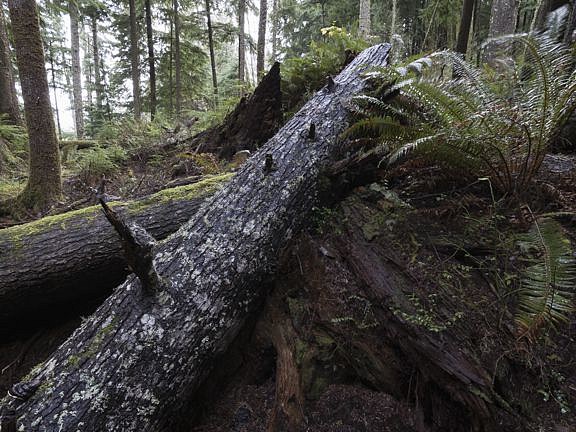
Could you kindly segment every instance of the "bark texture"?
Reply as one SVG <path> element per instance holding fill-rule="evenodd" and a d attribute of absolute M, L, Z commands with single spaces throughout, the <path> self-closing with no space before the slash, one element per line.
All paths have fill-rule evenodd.
<path fill-rule="evenodd" d="M 514 33 L 516 27 L 517 7 L 517 0 L 494 0 L 492 5 L 488 38 L 494 38 L 496 37 Z M 497 43 L 492 43 L 487 46 L 484 52 L 484 60 L 493 67 L 498 67 L 494 64 L 494 60 L 499 50 L 502 50 Z"/>
<path fill-rule="evenodd" d="M 27 184 L 20 197 L 21 201 L 27 206 L 35 210 L 45 209 L 61 196 L 61 184 L 60 157 L 50 100 L 48 83 L 46 74 L 44 53 L 40 31 L 36 4 L 35 0 L 10 0 L 9 6 L 23 97 L 26 121 L 29 139 L 29 176 Z"/>
<path fill-rule="evenodd" d="M 56 119 L 56 123 L 58 135 L 58 139 L 61 140 L 62 138 L 62 131 L 61 127 L 59 110 L 57 94 L 57 82 L 56 77 L 55 64 L 54 51 L 52 41 L 48 41 L 48 59 L 50 66 L 51 85 L 54 98 L 54 108 Z"/>
<path fill-rule="evenodd" d="M 517 0 L 494 0 L 491 11 L 489 33 L 489 37 L 494 37 L 514 33 L 515 29 L 517 12 Z"/>
<path fill-rule="evenodd" d="M 173 431 L 176 415 L 210 369 L 216 357 L 226 349 L 262 295 L 259 282 L 274 269 L 279 251 L 296 230 L 306 222 L 306 216 L 316 201 L 318 180 L 336 148 L 335 142 L 347 123 L 347 114 L 343 101 L 366 87 L 360 75 L 364 64 L 384 66 L 389 48 L 386 44 L 364 50 L 337 78 L 334 90 L 324 88 L 299 111 L 264 148 L 250 159 L 230 183 L 205 204 L 189 222 L 155 249 L 154 267 L 164 282 L 163 289 L 154 296 L 144 297 L 138 280 L 131 277 L 45 362 L 30 373 L 24 387 L 35 389 L 26 401 L 3 400 L 15 410 L 19 429 L 40 431 L 100 431 Z M 316 124 L 316 138 L 311 140 L 307 133 L 310 121 Z M 272 157 L 273 165 L 264 163 Z"/>
<path fill-rule="evenodd" d="M 467 52 L 470 29 L 474 10 L 474 6 L 475 0 L 464 0 L 461 17 L 459 30 L 457 40 L 456 48 L 456 52 L 462 53 L 465 57 Z"/>
<path fill-rule="evenodd" d="M 245 54 L 245 18 L 246 0 L 239 0 L 238 7 L 238 77 L 239 81 L 242 86 L 245 81 L 246 72 L 245 69 L 246 65 Z"/>
<path fill-rule="evenodd" d="M 278 19 L 277 15 L 278 13 L 278 0 L 272 0 L 271 28 L 272 50 L 272 61 L 276 62 L 277 56 L 277 51 Z"/>
<path fill-rule="evenodd" d="M 134 116 L 136 119 L 140 119 L 141 113 L 140 88 L 139 50 L 138 44 L 139 34 L 136 7 L 135 0 L 129 0 L 130 30 L 130 44 L 131 66 L 132 81 L 133 105 Z"/>
<path fill-rule="evenodd" d="M 175 79 L 175 107 L 177 116 L 179 117 L 181 112 L 182 106 L 181 71 L 181 61 L 180 38 L 180 26 L 179 7 L 178 0 L 173 0 L 173 9 L 174 31 L 174 57 Z"/>
<path fill-rule="evenodd" d="M 8 338 L 18 331 L 44 327 L 42 323 L 53 319 L 53 310 L 66 309 L 73 314 L 76 310 L 75 305 L 81 310 L 93 300 L 101 299 L 125 279 L 128 274 L 119 239 L 114 230 L 103 216 L 100 207 L 96 206 L 47 218 L 27 224 L 0 230 L 0 339 Z M 174 232 L 195 213 L 205 199 L 213 194 L 229 179 L 230 174 L 205 180 L 192 185 L 166 190 L 145 198 L 127 203 L 116 203 L 113 208 L 145 228 L 157 239 L 163 239 Z M 24 323 L 17 319 L 22 316 L 34 317 Z"/>
<path fill-rule="evenodd" d="M 0 115 L 6 115 L 9 122 L 16 125 L 22 124 L 18 103 L 13 73 L 10 48 L 7 32 L 5 18 L 3 8 L 3 3 L 0 3 L 0 96 Z"/>
<path fill-rule="evenodd" d="M 71 44 L 72 66 L 73 96 L 73 103 L 76 134 L 78 139 L 83 138 L 84 134 L 83 108 L 82 93 L 81 71 L 80 54 L 80 45 L 78 17 L 78 7 L 76 1 L 69 1 L 69 12 L 70 22 Z"/>
<path fill-rule="evenodd" d="M 231 158 L 237 151 L 246 150 L 254 151 L 274 135 L 282 121 L 282 97 L 280 85 L 280 66 L 277 62 L 262 80 L 251 96 L 242 98 L 239 104 L 225 119 L 222 124 L 201 132 L 189 140 L 190 147 L 202 152 L 218 153 L 221 158 Z"/>
<path fill-rule="evenodd" d="M 257 50 L 257 77 L 259 81 L 264 71 L 265 57 L 266 36 L 267 14 L 268 5 L 267 0 L 260 0 L 259 23 L 258 33 Z"/>
<path fill-rule="evenodd" d="M 360 0 L 359 5 L 359 26 L 358 33 L 359 31 L 359 36 L 365 38 L 369 36 L 371 31 L 371 9 L 370 0 Z"/>
<path fill-rule="evenodd" d="M 218 85 L 217 78 L 215 57 L 213 35 L 213 31 L 211 19 L 211 15 L 210 0 L 205 0 L 208 36 L 210 57 L 211 67 L 211 71 L 213 87 L 214 94 L 218 96 Z"/>
<path fill-rule="evenodd" d="M 148 54 L 149 74 L 150 102 L 150 109 L 151 119 L 154 119 L 156 114 L 156 77 L 155 58 L 154 49 L 153 30 L 152 21 L 151 0 L 145 0 L 146 19 L 147 41 Z"/>
<path fill-rule="evenodd" d="M 91 15 L 92 38 L 92 50 L 94 65 L 94 85 L 96 96 L 96 107 L 98 112 L 98 116 L 102 116 L 103 104 L 104 97 L 103 93 L 102 78 L 100 72 L 100 57 L 98 29 L 98 12 L 95 8 Z"/>

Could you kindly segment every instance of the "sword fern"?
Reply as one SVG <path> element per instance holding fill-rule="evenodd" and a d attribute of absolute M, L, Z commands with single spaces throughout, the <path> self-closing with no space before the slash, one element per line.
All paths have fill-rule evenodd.
<path fill-rule="evenodd" d="M 576 263 L 570 243 L 564 236 L 560 225 L 549 219 L 540 222 L 536 221 L 530 232 L 524 235 L 522 239 L 524 246 L 537 251 L 537 261 L 523 272 L 521 276 L 521 286 L 519 292 L 518 307 L 515 318 L 521 337 L 533 338 L 543 326 L 548 325 L 555 327 L 563 323 L 569 322 L 570 314 L 574 312 L 574 292 L 576 285 Z"/>
<path fill-rule="evenodd" d="M 369 77 L 378 84 L 373 96 L 361 96 L 353 100 L 358 121 L 344 134 L 349 138 L 369 137 L 375 145 L 371 152 L 379 152 L 387 163 L 394 163 L 417 151 L 429 158 L 450 166 L 464 167 L 471 176 L 488 177 L 501 192 L 515 194 L 522 192 L 538 172 L 548 148 L 576 108 L 576 74 L 573 57 L 568 47 L 546 34 L 519 34 L 499 38 L 498 43 L 514 43 L 524 48 L 516 58 L 507 59 L 507 65 L 498 72 L 488 73 L 467 63 L 457 54 L 446 50 L 430 54 L 401 67 L 381 69 L 370 73 Z M 447 66 L 454 73 L 447 73 Z"/>

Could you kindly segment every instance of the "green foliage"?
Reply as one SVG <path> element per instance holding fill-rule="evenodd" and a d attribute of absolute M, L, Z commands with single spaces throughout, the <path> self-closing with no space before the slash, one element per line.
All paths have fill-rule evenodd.
<path fill-rule="evenodd" d="M 119 170 L 128 157 L 127 151 L 123 148 L 115 144 L 105 147 L 96 147 L 81 151 L 72 156 L 70 164 L 77 171 L 79 175 L 86 183 L 90 183 L 99 178 L 104 174 L 108 176 Z"/>
<path fill-rule="evenodd" d="M 6 176 L 21 175 L 26 169 L 27 144 L 28 138 L 26 130 L 22 127 L 9 124 L 0 116 L 0 174 L 3 178 L 2 182 L 7 181 Z"/>
<path fill-rule="evenodd" d="M 353 36 L 342 28 L 331 26 L 321 30 L 324 40 L 320 42 L 313 41 L 310 44 L 308 53 L 302 56 L 290 58 L 285 61 L 283 69 L 282 87 L 285 111 L 294 111 L 301 102 L 309 97 L 325 84 L 327 75 L 336 75 L 343 67 L 346 57 L 346 51 L 357 53 L 367 47 L 367 42 Z"/>
<path fill-rule="evenodd" d="M 191 111 L 190 116 L 199 118 L 194 124 L 193 129 L 199 132 L 221 123 L 230 112 L 232 112 L 239 102 L 240 101 L 240 97 L 236 91 L 236 95 L 220 100 L 218 105 L 212 109 L 204 111 Z"/>
<path fill-rule="evenodd" d="M 122 148 L 128 150 L 141 149 L 157 142 L 163 132 L 163 128 L 170 124 L 159 116 L 153 122 L 138 121 L 133 119 L 127 118 L 104 123 L 99 129 L 95 135 L 95 139 L 102 142 L 113 143 Z"/>
<path fill-rule="evenodd" d="M 535 35 L 520 34 L 499 38 L 498 43 L 516 43 L 525 49 L 517 57 L 508 59 L 498 71 L 490 70 L 483 71 L 467 63 L 457 54 L 450 51 L 440 51 L 414 61 L 402 67 L 382 69 L 371 74 L 378 84 L 376 99 L 367 97 L 356 98 L 356 113 L 361 116 L 360 122 L 353 125 L 346 134 L 351 137 L 368 137 L 376 147 L 370 151 L 389 155 L 387 161 L 392 164 L 415 151 L 420 155 L 471 177 L 487 177 L 500 192 L 515 195 L 525 190 L 537 173 L 548 149 L 576 107 L 576 73 L 573 68 L 572 57 L 568 49 L 545 34 Z"/>
<path fill-rule="evenodd" d="M 519 292 L 519 302 L 516 314 L 516 321 L 522 335 L 531 338 L 543 327 L 549 325 L 556 327 L 563 323 L 569 322 L 570 314 L 574 312 L 574 291 L 576 287 L 576 263 L 569 240 L 565 238 L 561 226 L 552 220 L 546 219 L 540 222 L 536 221 L 530 232 L 521 238 L 521 245 L 524 249 L 536 251 L 536 262 L 524 271 L 521 278 L 521 288 Z"/>

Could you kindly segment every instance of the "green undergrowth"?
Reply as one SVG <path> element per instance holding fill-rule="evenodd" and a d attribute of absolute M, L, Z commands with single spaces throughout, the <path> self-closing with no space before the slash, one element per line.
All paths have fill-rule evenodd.
<path fill-rule="evenodd" d="M 282 89 L 284 110 L 288 113 L 293 113 L 320 88 L 325 85 L 327 76 L 333 76 L 339 73 L 344 66 L 347 56 L 351 56 L 368 47 L 367 42 L 353 35 L 343 28 L 332 26 L 321 29 L 323 39 L 318 41 L 312 41 L 306 54 L 302 56 L 289 58 L 284 62 L 282 70 Z"/>

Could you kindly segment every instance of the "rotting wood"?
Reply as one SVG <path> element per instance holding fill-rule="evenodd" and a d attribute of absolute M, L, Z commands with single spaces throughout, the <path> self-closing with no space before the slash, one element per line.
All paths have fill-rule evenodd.
<path fill-rule="evenodd" d="M 260 280 L 274 269 L 279 251 L 293 234 L 306 223 L 309 212 L 317 201 L 318 180 L 336 147 L 335 142 L 347 123 L 347 112 L 343 102 L 366 87 L 360 74 L 368 66 L 385 66 L 389 45 L 378 45 L 363 51 L 335 80 L 333 91 L 323 88 L 258 152 L 246 162 L 234 178 L 199 210 L 179 231 L 157 246 L 154 263 L 158 274 L 166 281 L 163 290 L 152 298 L 142 295 L 138 279 L 132 275 L 106 301 L 47 361 L 35 368 L 23 382 L 43 382 L 27 401 L 4 398 L 3 410 L 16 409 L 17 426 L 25 430 L 46 431 L 171 431 L 178 413 L 209 371 L 215 360 L 229 345 L 262 295 Z M 271 154 L 277 169 L 264 176 L 265 154 Z M 312 142 L 306 136 L 306 126 L 311 120 L 316 124 L 316 140 Z"/>

